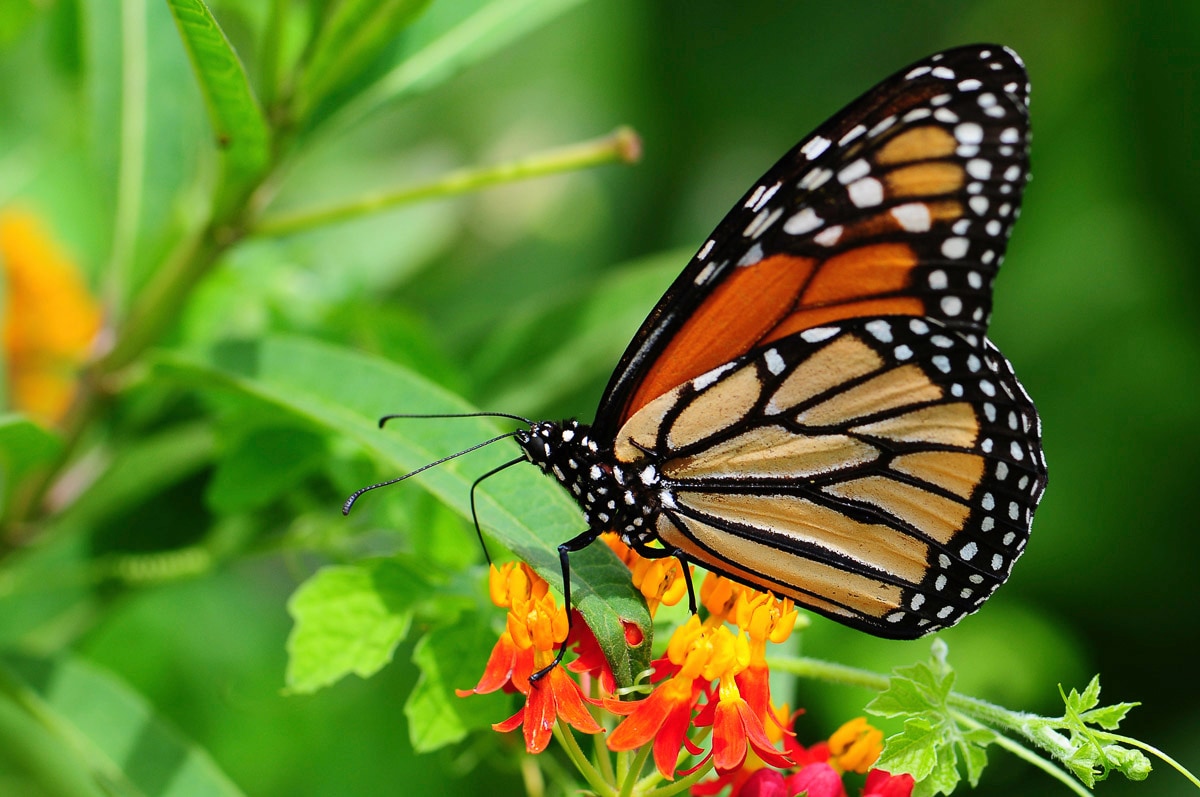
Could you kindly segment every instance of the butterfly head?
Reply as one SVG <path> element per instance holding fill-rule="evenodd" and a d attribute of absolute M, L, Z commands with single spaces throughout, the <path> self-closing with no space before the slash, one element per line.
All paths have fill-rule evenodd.
<path fill-rule="evenodd" d="M 628 540 L 640 540 L 652 535 L 651 516 L 657 511 L 658 499 L 652 486 L 658 481 L 656 471 L 653 479 L 646 479 L 646 469 L 639 473 L 630 472 L 615 461 L 610 450 L 602 449 L 590 435 L 590 428 L 572 419 L 562 422 L 538 421 L 516 433 L 515 438 L 528 460 L 565 486 L 581 508 L 590 527 L 602 530 L 615 530 Z"/>

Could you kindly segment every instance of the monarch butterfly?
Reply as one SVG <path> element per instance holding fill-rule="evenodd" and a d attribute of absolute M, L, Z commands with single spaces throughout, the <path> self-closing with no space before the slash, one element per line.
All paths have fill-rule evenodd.
<path fill-rule="evenodd" d="M 849 626 L 883 637 L 914 638 L 952 625 L 975 609 L 1005 580 L 1025 545 L 1046 478 L 1039 417 L 1008 361 L 986 337 L 993 286 L 1028 178 L 1028 81 L 1020 58 L 1006 46 L 972 45 L 938 53 L 887 78 L 831 118 L 771 167 L 725 217 L 643 323 L 610 379 L 591 427 L 575 421 L 528 422 L 513 435 L 528 460 L 561 483 L 581 506 L 589 528 L 559 547 L 566 602 L 570 605 L 569 555 L 611 529 L 645 557 L 672 556 L 779 595 Z"/>

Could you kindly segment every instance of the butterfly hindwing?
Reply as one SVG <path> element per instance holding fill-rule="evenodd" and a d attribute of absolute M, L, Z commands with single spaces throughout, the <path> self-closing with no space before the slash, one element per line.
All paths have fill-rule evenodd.
<path fill-rule="evenodd" d="M 952 624 L 979 606 L 1005 579 L 1027 540 L 1033 513 L 1046 481 L 1036 411 L 1000 351 L 934 320 L 891 316 L 852 319 L 786 336 L 693 379 L 650 402 L 624 424 L 616 438 L 615 459 L 635 470 L 642 461 L 654 461 L 659 475 L 657 537 L 669 548 L 679 547 L 689 559 L 738 580 L 791 597 L 811 609 L 877 635 L 909 639 Z"/>
<path fill-rule="evenodd" d="M 894 74 L 841 111 L 776 163 L 726 216 L 642 325 L 614 373 L 599 407 L 595 427 L 599 439 L 610 438 L 624 421 L 659 395 L 755 348 L 812 327 L 847 318 L 904 315 L 934 318 L 981 341 L 990 315 L 992 280 L 1001 261 L 1028 174 L 1028 84 L 1023 64 L 1011 49 L 979 44 L 939 53 Z"/>

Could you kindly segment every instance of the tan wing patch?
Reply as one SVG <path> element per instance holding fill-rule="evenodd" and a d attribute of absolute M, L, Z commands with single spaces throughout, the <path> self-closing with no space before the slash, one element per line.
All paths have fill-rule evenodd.
<path fill-rule="evenodd" d="M 883 476 L 868 476 L 862 478 L 830 485 L 822 489 L 828 494 L 873 505 L 883 510 L 914 528 L 925 533 L 938 542 L 945 544 L 962 528 L 971 510 L 968 506 L 918 487 L 901 483 Z"/>
<path fill-rule="evenodd" d="M 672 390 L 648 403 L 630 418 L 620 429 L 614 445 L 614 453 L 617 460 L 623 462 L 634 462 L 645 458 L 645 454 L 633 442 L 648 450 L 655 450 L 658 445 L 658 435 L 665 416 L 678 402 L 679 390 Z"/>
<path fill-rule="evenodd" d="M 782 552 L 770 546 L 736 537 L 704 523 L 687 518 L 681 518 L 687 526 L 687 534 L 682 532 L 664 518 L 658 525 L 659 538 L 669 547 L 679 547 L 689 558 L 743 581 L 783 596 L 790 596 L 802 604 L 844 616 L 848 615 L 846 608 L 868 616 L 881 617 L 899 607 L 902 592 L 900 587 L 797 556 Z M 705 548 L 720 550 L 739 565 L 714 558 Z M 829 602 L 816 598 L 814 594 L 828 598 Z"/>
<path fill-rule="evenodd" d="M 676 502 L 711 516 L 722 518 L 787 537 L 799 544 L 814 545 L 881 571 L 888 572 L 914 585 L 919 584 L 924 577 L 930 550 L 926 543 L 882 525 L 858 522 L 837 511 L 796 496 L 780 495 L 719 494 L 684 491 L 675 495 Z M 795 555 L 780 550 L 777 555 L 790 558 Z"/>
<path fill-rule="evenodd" d="M 942 389 L 930 381 L 920 367 L 912 364 L 889 370 L 859 385 L 841 392 L 799 414 L 796 420 L 807 425 L 822 426 L 841 424 L 846 421 L 908 405 L 941 399 L 943 395 Z"/>
<path fill-rule="evenodd" d="M 884 176 L 890 196 L 898 198 L 912 196 L 927 197 L 950 193 L 960 190 L 965 180 L 965 172 L 958 164 L 946 162 L 926 162 L 892 170 Z"/>
<path fill-rule="evenodd" d="M 767 404 L 766 412 L 773 414 L 779 413 L 849 380 L 864 376 L 883 367 L 883 360 L 875 351 L 856 337 L 845 334 L 798 364 L 781 384 Z"/>
<path fill-rule="evenodd" d="M 927 407 L 886 419 L 853 427 L 851 431 L 901 442 L 907 442 L 943 445 L 966 449 L 973 447 L 979 433 L 979 423 L 972 406 L 963 402 Z"/>
<path fill-rule="evenodd" d="M 825 435 L 801 436 L 777 425 L 755 428 L 708 448 L 693 456 L 668 461 L 662 468 L 664 475 L 677 480 L 707 478 L 806 478 L 844 467 L 869 463 L 878 457 L 878 451 L 873 446 L 844 435 Z"/>
<path fill-rule="evenodd" d="M 894 470 L 940 487 L 964 499 L 969 499 L 982 478 L 985 466 L 984 458 L 974 454 L 940 451 L 926 451 L 907 454 L 895 457 L 889 466 Z"/>
<path fill-rule="evenodd" d="M 875 154 L 874 159 L 878 164 L 885 165 L 948 157 L 954 153 L 958 143 L 952 134 L 941 126 L 927 125 L 908 130 L 887 141 Z"/>
<path fill-rule="evenodd" d="M 732 375 L 722 379 L 693 398 L 673 422 L 667 436 L 668 445 L 675 450 L 704 439 L 740 421 L 753 407 L 761 395 L 762 385 L 755 365 L 750 363 L 743 366 Z"/>

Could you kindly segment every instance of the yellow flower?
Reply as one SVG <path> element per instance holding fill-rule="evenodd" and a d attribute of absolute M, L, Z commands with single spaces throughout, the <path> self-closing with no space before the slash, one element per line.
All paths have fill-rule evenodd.
<path fill-rule="evenodd" d="M 101 323 L 100 308 L 81 279 L 77 266 L 50 236 L 44 226 L 31 212 L 10 209 L 0 212 L 0 263 L 5 277 L 4 338 L 11 406 L 48 425 L 59 421 L 66 412 L 75 390 L 75 372 L 84 360 Z"/>
<path fill-rule="evenodd" d="M 851 771 L 859 773 L 866 773 L 878 758 L 882 750 L 883 735 L 881 731 L 869 725 L 864 717 L 858 717 L 842 725 L 829 739 L 830 763 L 840 771 Z"/>

